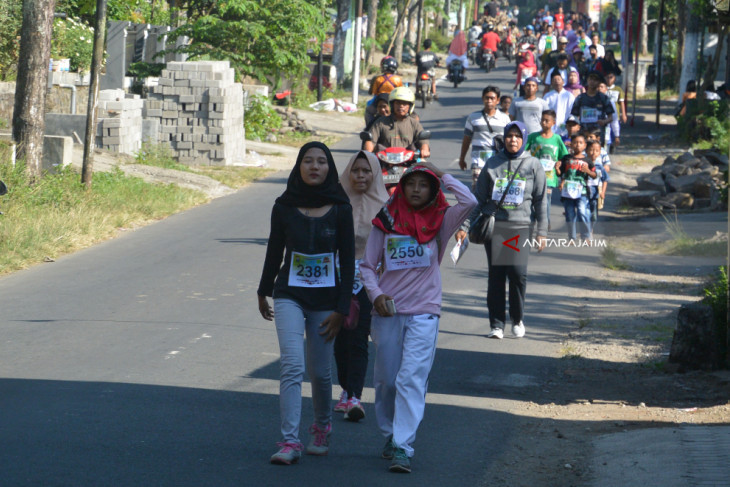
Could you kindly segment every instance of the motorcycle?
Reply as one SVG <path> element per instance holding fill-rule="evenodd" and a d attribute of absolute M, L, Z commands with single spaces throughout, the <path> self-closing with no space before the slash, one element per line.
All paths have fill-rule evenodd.
<path fill-rule="evenodd" d="M 426 108 L 426 104 L 431 101 L 433 97 L 432 88 L 432 76 L 429 72 L 424 72 L 419 77 L 416 89 L 416 98 L 421 100 L 421 106 L 424 110 Z"/>
<path fill-rule="evenodd" d="M 479 64 L 479 54 L 480 42 L 477 40 L 469 42 L 468 48 L 468 57 L 470 61 L 474 64 Z"/>
<path fill-rule="evenodd" d="M 505 39 L 500 42 L 500 50 L 505 58 L 508 62 L 512 62 L 514 55 L 514 48 L 513 43 L 509 39 Z"/>
<path fill-rule="evenodd" d="M 459 83 L 465 81 L 464 67 L 461 61 L 455 58 L 450 65 L 450 69 L 449 80 L 453 82 L 454 88 L 457 88 Z"/>
<path fill-rule="evenodd" d="M 392 195 L 398 183 L 406 170 L 422 160 L 418 157 L 420 151 L 408 148 L 394 147 L 385 148 L 381 146 L 378 147 L 383 149 L 378 151 L 375 154 L 380 163 L 386 190 Z M 416 136 L 414 144 L 420 141 L 426 140 L 431 137 L 431 132 L 426 129 Z M 372 133 L 364 131 L 359 134 L 362 141 L 372 141 Z"/>
<path fill-rule="evenodd" d="M 490 49 L 485 49 L 483 55 L 483 65 L 486 72 L 488 73 L 495 68 L 496 64 L 496 60 L 494 54 L 494 52 Z"/>

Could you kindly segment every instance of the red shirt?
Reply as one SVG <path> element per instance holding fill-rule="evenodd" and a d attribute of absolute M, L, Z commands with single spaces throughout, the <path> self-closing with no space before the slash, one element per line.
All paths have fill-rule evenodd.
<path fill-rule="evenodd" d="M 497 52 L 498 45 L 501 39 L 500 39 L 499 35 L 492 31 L 485 34 L 482 38 L 481 44 L 483 49 L 490 49 L 494 52 Z"/>
<path fill-rule="evenodd" d="M 554 15 L 555 27 L 558 30 L 562 31 L 564 27 L 564 14 L 558 13 Z"/>

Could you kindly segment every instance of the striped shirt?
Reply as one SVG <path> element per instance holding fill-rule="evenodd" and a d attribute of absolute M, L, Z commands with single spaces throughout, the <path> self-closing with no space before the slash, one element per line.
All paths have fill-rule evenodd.
<path fill-rule="evenodd" d="M 471 138 L 472 150 L 472 167 L 482 167 L 487 159 L 493 155 L 493 139 L 495 135 L 504 135 L 504 129 L 511 121 L 508 115 L 498 110 L 491 116 L 486 115 L 484 111 L 480 110 L 472 113 L 467 117 L 464 131 L 464 135 Z M 492 129 L 491 133 L 484 116 L 486 116 Z"/>

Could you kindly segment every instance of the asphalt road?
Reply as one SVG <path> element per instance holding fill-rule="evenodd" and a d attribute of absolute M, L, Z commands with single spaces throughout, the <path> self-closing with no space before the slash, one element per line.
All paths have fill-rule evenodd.
<path fill-rule="evenodd" d="M 129 486 L 388 485 L 483 485 L 489 482 L 489 466 L 515 431 L 510 405 L 527 399 L 524 388 L 545 382 L 555 367 L 560 332 L 572 310 L 570 275 L 584 275 L 598 251 L 590 251 L 565 266 L 565 252 L 531 257 L 525 339 L 487 340 L 486 259 L 482 248 L 473 247 L 455 269 L 447 257 L 443 264 L 444 299 L 439 346 L 431 378 L 425 418 L 419 430 L 412 475 L 391 475 L 379 455 L 384 440 L 375 428 L 371 374 L 364 395 L 367 418 L 353 425 L 336 416 L 329 457 L 304 457 L 297 467 L 277 467 L 267 463 L 278 439 L 278 347 L 273 324 L 259 317 L 255 294 L 265 252 L 271 205 L 284 188 L 287 174 L 280 173 L 239 192 L 75 254 L 0 279 L 0 484 L 8 486 Z M 480 107 L 480 93 L 488 80 L 511 92 L 512 68 L 503 63 L 490 75 L 470 70 L 468 80 L 457 89 L 441 83 L 439 101 L 420 111 L 425 127 L 433 131 L 432 160 L 441 168 L 456 173 L 468 184 L 468 174 L 458 171 L 457 160 L 465 116 Z M 335 146 L 335 156 L 341 169 L 359 142 L 354 136 Z M 306 384 L 301 437 L 306 443 L 312 415 Z M 559 219 L 559 209 L 553 206 L 553 219 Z"/>

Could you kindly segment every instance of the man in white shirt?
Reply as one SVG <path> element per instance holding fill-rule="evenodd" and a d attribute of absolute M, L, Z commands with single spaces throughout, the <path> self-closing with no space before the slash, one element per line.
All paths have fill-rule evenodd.
<path fill-rule="evenodd" d="M 543 56 L 552 51 L 557 49 L 557 38 L 553 32 L 553 26 L 548 25 L 546 32 L 540 36 L 538 43 L 538 54 L 541 58 L 541 62 L 545 62 Z"/>
<path fill-rule="evenodd" d="M 597 50 L 596 59 L 604 57 L 605 53 L 605 49 L 603 45 L 600 44 L 600 39 L 598 33 L 593 33 L 591 38 L 592 42 L 591 46 L 592 45 L 596 46 L 596 52 Z M 589 45 L 584 50 L 584 54 L 586 59 L 590 58 Z"/>
<path fill-rule="evenodd" d="M 554 73 L 559 73 L 563 78 L 564 84 L 568 83 L 568 76 L 571 71 L 578 71 L 575 67 L 569 65 L 569 59 L 567 54 L 561 53 L 557 59 L 557 63 L 555 67 L 551 68 L 547 73 L 545 80 L 545 88 L 543 93 L 543 97 L 547 93 L 552 86 L 552 77 Z"/>
<path fill-rule="evenodd" d="M 472 191 L 473 190 L 481 170 L 484 166 L 485 162 L 495 154 L 494 139 L 496 135 L 503 136 L 504 129 L 511 121 L 508 115 L 497 109 L 500 99 L 500 89 L 495 86 L 487 86 L 482 93 L 483 109 L 472 113 L 467 118 L 465 126 L 459 161 L 459 167 L 464 171 L 467 167 L 466 156 L 471 146 Z"/>
<path fill-rule="evenodd" d="M 553 71 L 551 78 L 551 84 L 552 90 L 545 95 L 544 99 L 547 103 L 549 108 L 555 111 L 556 115 L 555 125 L 552 130 L 560 135 L 567 135 L 567 131 L 565 123 L 571 112 L 572 106 L 575 100 L 575 96 L 569 91 L 564 89 L 565 83 L 561 74 L 557 71 Z"/>

